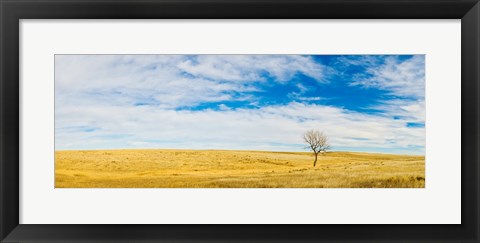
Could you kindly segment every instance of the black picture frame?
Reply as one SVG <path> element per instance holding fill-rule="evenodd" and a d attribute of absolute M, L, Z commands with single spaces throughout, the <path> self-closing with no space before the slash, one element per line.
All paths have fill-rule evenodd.
<path fill-rule="evenodd" d="M 480 242 L 479 231 L 479 138 L 479 110 L 480 6 L 477 0 L 281 0 L 116 0 L 0 0 L 0 71 L 1 76 L 0 91 L 0 241 L 6 242 L 196 242 L 351 242 Z M 461 217 L 462 223 L 458 225 L 31 225 L 19 224 L 19 52 L 19 19 L 159 19 L 163 18 L 174 19 L 326 19 L 461 19 L 461 121 L 461 146 L 462 159 L 461 178 L 462 188 Z"/>

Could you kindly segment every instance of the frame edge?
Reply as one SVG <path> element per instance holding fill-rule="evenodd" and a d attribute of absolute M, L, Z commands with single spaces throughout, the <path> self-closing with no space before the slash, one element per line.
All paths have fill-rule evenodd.
<path fill-rule="evenodd" d="M 15 78 L 18 80 L 19 74 L 18 64 L 19 59 L 18 26 L 11 22 L 18 21 L 23 15 L 16 11 L 22 7 L 17 7 L 10 12 L 8 5 L 14 1 L 0 0 L 0 75 L 0 156 L 0 241 L 12 241 L 31 240 L 24 229 L 35 225 L 24 225 L 25 227 L 19 227 L 19 193 L 18 189 L 19 169 L 18 163 L 19 149 L 19 94 L 10 90 L 18 90 L 19 85 Z M 469 207 L 474 210 L 473 215 L 474 219 L 470 221 L 468 229 L 469 235 L 464 235 L 462 239 L 447 242 L 479 242 L 479 213 L 478 202 L 480 202 L 479 185 L 480 180 L 479 155 L 478 149 L 480 134 L 480 115 L 478 114 L 480 89 L 479 83 L 480 45 L 480 6 L 478 2 L 462 17 L 462 40 L 470 38 L 468 47 L 462 44 L 462 78 L 473 79 L 477 82 L 470 86 L 465 86 L 468 91 L 467 96 L 462 95 L 462 104 L 469 96 L 472 104 L 468 106 L 462 106 L 462 116 L 468 112 L 477 111 L 476 118 L 469 122 L 470 127 L 475 127 L 475 131 L 462 131 L 462 142 L 465 134 L 467 141 L 474 142 L 465 149 L 475 156 L 473 163 L 476 168 L 468 171 L 462 165 L 462 179 L 465 175 L 477 184 L 470 185 L 462 184 L 462 195 L 472 191 L 476 192 L 475 197 L 471 195 L 471 201 L 462 200 L 462 221 L 469 216 L 464 209 Z M 16 59 L 6 62 L 3 57 L 11 57 L 16 55 Z M 18 1 L 25 6 L 34 1 Z M 43 239 L 36 239 L 45 241 L 52 240 L 43 234 Z M 58 18 L 64 17 L 64 12 L 54 15 Z M 474 53 L 472 58 L 467 58 L 466 53 Z M 94 10 L 98 17 L 100 10 Z M 465 0 L 456 2 L 466 4 Z M 79 3 L 83 1 L 66 1 Z M 463 70 L 471 70 L 468 74 Z M 462 81 L 462 91 L 465 84 Z M 464 21 L 469 24 L 465 25 L 464 32 Z M 37 17 L 38 14 L 30 13 Z M 114 1 L 104 1 L 112 3 Z M 469 48 L 474 45 L 474 49 Z M 10 35 L 3 34 L 8 32 Z"/>

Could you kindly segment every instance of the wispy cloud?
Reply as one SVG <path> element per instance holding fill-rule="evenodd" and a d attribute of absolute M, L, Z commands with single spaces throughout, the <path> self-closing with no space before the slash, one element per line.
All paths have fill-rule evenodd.
<path fill-rule="evenodd" d="M 316 63 L 311 57 L 307 56 L 285 55 L 200 55 L 180 63 L 178 66 L 181 70 L 196 76 L 209 79 L 227 81 L 254 82 L 265 81 L 265 76 L 270 76 L 274 80 L 280 82 L 285 82 L 291 80 L 295 74 L 300 73 L 311 77 L 321 82 L 322 80 L 324 67 L 320 64 Z"/>
<path fill-rule="evenodd" d="M 337 59 L 342 66 L 361 68 L 361 72 L 355 73 L 350 83 L 351 86 L 359 86 L 366 89 L 376 89 L 385 91 L 388 97 L 384 97 L 376 104 L 368 108 L 378 110 L 395 119 L 400 119 L 406 122 L 424 124 L 425 122 L 425 55 L 415 55 L 410 58 L 406 58 L 402 56 L 343 56 Z"/>
<path fill-rule="evenodd" d="M 411 58 L 404 60 L 399 56 L 366 56 L 342 57 L 338 60 L 345 64 L 364 68 L 364 72 L 358 73 L 354 76 L 353 81 L 350 85 L 357 85 L 366 88 L 374 88 L 389 91 L 390 94 L 406 98 L 410 98 L 419 99 L 424 97 L 425 93 L 425 59 L 424 55 L 416 55 Z"/>
<path fill-rule="evenodd" d="M 182 106 L 192 106 L 204 102 L 213 102 L 253 98 L 248 92 L 259 91 L 258 83 L 270 81 L 283 82 L 291 80 L 296 74 L 303 74 L 321 82 L 323 65 L 315 62 L 311 57 L 287 55 L 202 55 L 198 56 L 176 55 L 57 55 L 55 60 L 56 70 L 55 82 L 57 94 L 69 93 L 71 96 L 59 96 L 60 103 L 69 102 L 76 102 L 75 97 L 81 98 L 79 102 L 83 104 L 84 100 L 96 95 L 95 102 L 115 102 L 119 105 L 125 105 L 146 100 L 151 104 L 157 104 L 165 108 L 174 108 Z M 102 95 L 106 100 L 97 98 Z"/>
<path fill-rule="evenodd" d="M 100 127 L 96 133 L 86 133 L 80 130 L 65 132 L 57 129 L 58 147 L 73 148 L 80 147 L 85 148 L 108 147 L 111 141 L 124 147 L 135 147 L 149 143 L 151 147 L 193 148 L 229 148 L 254 149 L 260 144 L 271 150 L 276 150 L 277 146 L 269 146 L 273 142 L 292 144 L 289 150 L 299 150 L 303 149 L 301 134 L 307 129 L 321 129 L 325 131 L 337 147 L 341 146 L 378 148 L 392 148 L 424 145 L 424 134 L 422 128 L 408 128 L 403 120 L 397 120 L 384 117 L 353 112 L 333 107 L 317 105 L 307 105 L 299 103 L 292 103 L 282 106 L 271 106 L 258 109 L 218 110 L 190 111 L 160 110 L 155 107 L 87 107 L 77 110 L 77 116 L 57 120 L 61 124 L 93 124 Z M 113 138 L 107 137 L 123 133 L 124 136 Z"/>

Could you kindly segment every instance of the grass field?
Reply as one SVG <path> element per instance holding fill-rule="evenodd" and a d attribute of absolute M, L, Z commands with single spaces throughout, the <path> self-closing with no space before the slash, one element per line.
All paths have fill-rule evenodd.
<path fill-rule="evenodd" d="M 423 156 L 414 156 L 343 152 L 331 152 L 319 157 L 316 168 L 313 167 L 313 154 L 305 152 L 232 151 L 218 150 L 150 150 L 112 150 L 78 151 L 55 151 L 55 188 L 62 188 L 403 188 L 407 187 L 421 188 L 425 187 L 425 164 Z"/>

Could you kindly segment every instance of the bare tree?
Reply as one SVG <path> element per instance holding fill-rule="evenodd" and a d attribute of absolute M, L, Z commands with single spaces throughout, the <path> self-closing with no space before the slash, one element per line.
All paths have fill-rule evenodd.
<path fill-rule="evenodd" d="M 303 137 L 304 141 L 308 144 L 307 148 L 311 149 L 315 156 L 314 164 L 314 168 L 316 165 L 318 154 L 328 152 L 326 151 L 330 149 L 330 144 L 329 144 L 327 136 L 322 132 L 315 130 L 308 130 L 308 131 L 304 133 Z"/>

